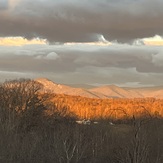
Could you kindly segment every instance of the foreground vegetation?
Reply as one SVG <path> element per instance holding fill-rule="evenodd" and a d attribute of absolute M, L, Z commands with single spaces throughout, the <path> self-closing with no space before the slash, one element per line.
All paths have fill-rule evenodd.
<path fill-rule="evenodd" d="M 54 105 L 51 101 L 51 94 L 41 94 L 42 85 L 34 81 L 22 79 L 3 83 L 0 86 L 0 162 L 9 163 L 163 163 L 163 119 L 159 116 L 151 116 L 149 113 L 140 117 L 134 115 L 125 119 L 102 118 L 98 118 L 98 124 L 82 125 L 76 123 L 77 116 L 70 112 L 68 110 L 64 105 Z M 114 124 L 109 123 L 114 121 Z"/>

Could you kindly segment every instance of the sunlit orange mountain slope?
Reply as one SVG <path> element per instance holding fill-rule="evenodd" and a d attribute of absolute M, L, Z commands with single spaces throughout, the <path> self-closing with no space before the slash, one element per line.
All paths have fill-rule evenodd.
<path fill-rule="evenodd" d="M 163 99 L 163 87 L 154 87 L 136 88 L 122 88 L 114 85 L 110 85 L 106 86 L 98 87 L 90 89 L 76 88 L 60 84 L 57 84 L 49 80 L 44 78 L 40 78 L 35 80 L 44 85 L 43 90 L 43 91 L 58 94 L 62 94 L 78 96 L 86 97 L 91 98 L 132 98 L 147 98 L 145 97 L 159 98 Z"/>

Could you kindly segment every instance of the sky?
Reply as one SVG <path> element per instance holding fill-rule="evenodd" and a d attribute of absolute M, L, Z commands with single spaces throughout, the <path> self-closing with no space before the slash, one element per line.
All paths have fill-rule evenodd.
<path fill-rule="evenodd" d="M 113 84 L 120 86 L 135 87 L 154 86 L 163 85 L 163 9 L 163 0 L 83 0 L 0 0 L 0 81 L 2 82 L 6 80 L 18 78 L 47 78 L 57 83 L 72 84 L 86 84 L 99 86 Z"/>

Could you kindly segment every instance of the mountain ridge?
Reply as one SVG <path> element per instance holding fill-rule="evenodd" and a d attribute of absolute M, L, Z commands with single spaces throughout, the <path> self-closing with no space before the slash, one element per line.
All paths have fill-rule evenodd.
<path fill-rule="evenodd" d="M 137 88 L 125 87 L 121 87 L 114 85 L 106 85 L 98 87 L 90 88 L 91 89 L 77 88 L 66 85 L 54 83 L 54 82 L 48 79 L 44 78 L 38 78 L 40 79 L 35 79 L 35 80 L 43 85 L 43 91 L 45 92 L 49 92 L 57 94 L 63 94 L 75 96 L 79 96 L 91 98 L 99 98 L 103 99 L 106 98 L 148 98 L 146 97 L 153 98 L 163 99 L 163 88 L 162 86 L 150 87 L 141 87 Z"/>

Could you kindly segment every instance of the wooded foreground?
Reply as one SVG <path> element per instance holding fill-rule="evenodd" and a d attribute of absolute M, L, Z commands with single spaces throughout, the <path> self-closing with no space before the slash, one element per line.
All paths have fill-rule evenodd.
<path fill-rule="evenodd" d="M 148 99 L 135 99 L 131 100 L 123 99 L 118 99 L 98 100 L 79 97 L 73 97 L 62 95 L 42 94 L 40 91 L 42 86 L 35 81 L 24 79 L 6 82 L 0 85 L 0 162 L 11 163 L 47 163 L 101 163 L 163 163 L 163 120 L 161 116 L 162 114 L 162 100 Z M 87 125 L 76 124 L 76 121 L 80 118 L 91 118 L 92 121 L 95 120 L 99 123 Z"/>

